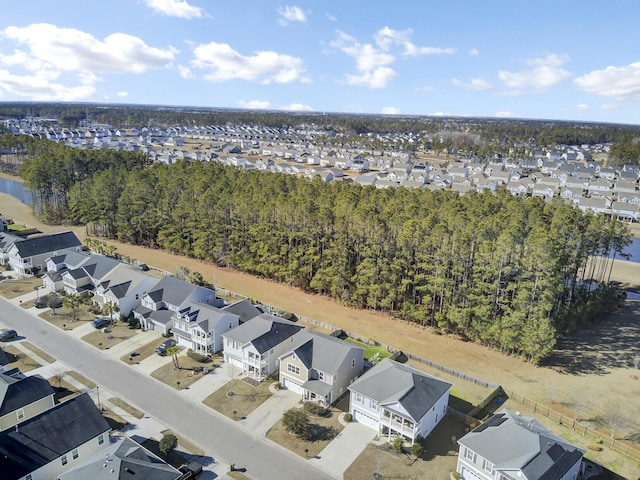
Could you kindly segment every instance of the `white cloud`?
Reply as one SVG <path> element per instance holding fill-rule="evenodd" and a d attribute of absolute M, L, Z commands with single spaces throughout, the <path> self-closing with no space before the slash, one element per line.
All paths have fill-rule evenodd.
<path fill-rule="evenodd" d="M 574 106 L 574 109 L 578 111 L 590 111 L 591 109 L 591 107 L 589 105 L 582 103 Z"/>
<path fill-rule="evenodd" d="M 296 6 L 286 6 L 283 8 L 281 7 L 276 10 L 280 16 L 278 21 L 279 25 L 284 26 L 291 22 L 299 22 L 304 23 L 307 19 L 305 14 L 303 10 Z"/>
<path fill-rule="evenodd" d="M 512 89 L 523 90 L 543 90 L 562 82 L 571 77 L 571 73 L 561 68 L 570 58 L 566 55 L 561 55 L 551 54 L 543 58 L 528 59 L 525 63 L 529 68 L 519 72 L 499 71 L 499 77 L 505 86 Z"/>
<path fill-rule="evenodd" d="M 575 79 L 574 84 L 580 89 L 587 92 L 601 96 L 612 97 L 623 100 L 640 100 L 640 62 L 636 62 L 628 65 L 619 67 L 609 66 L 602 70 L 596 70 Z"/>
<path fill-rule="evenodd" d="M 305 104 L 299 103 L 291 103 L 291 104 L 279 107 L 280 110 L 291 111 L 301 112 L 305 112 L 314 111 L 314 109 L 310 106 Z"/>
<path fill-rule="evenodd" d="M 481 78 L 476 78 L 472 79 L 468 82 L 464 82 L 457 79 L 458 78 L 452 78 L 452 84 L 458 87 L 463 88 L 468 90 L 483 91 L 493 88 L 491 84 L 485 80 Z"/>
<path fill-rule="evenodd" d="M 429 93 L 435 90 L 435 88 L 427 85 L 424 86 L 415 88 L 415 92 L 416 94 L 420 94 L 420 95 Z"/>
<path fill-rule="evenodd" d="M 475 48 L 473 48 L 468 52 L 470 56 L 475 56 L 479 55 L 479 51 Z"/>
<path fill-rule="evenodd" d="M 330 13 L 326 13 L 326 15 L 327 19 L 333 22 L 337 21 L 337 17 L 334 15 Z"/>
<path fill-rule="evenodd" d="M 248 101 L 240 100 L 239 102 L 238 100 L 238 105 L 244 108 L 251 109 L 261 110 L 268 109 L 270 106 L 270 102 L 266 101 L 254 100 Z"/>
<path fill-rule="evenodd" d="M 387 106 L 389 107 L 383 107 L 381 111 L 382 114 L 385 115 L 397 115 L 401 113 L 400 109 L 397 108 L 392 106 Z"/>
<path fill-rule="evenodd" d="M 203 17 L 205 13 L 202 8 L 190 5 L 186 0 L 145 0 L 146 5 L 154 10 L 154 12 L 167 16 L 189 19 L 194 18 L 199 18 Z"/>
<path fill-rule="evenodd" d="M 332 42 L 332 46 L 339 49 L 344 53 L 353 58 L 356 62 L 356 67 L 360 75 L 346 74 L 346 83 L 349 85 L 358 85 L 367 86 L 370 88 L 383 88 L 387 86 L 388 82 L 397 77 L 397 73 L 392 69 L 386 66 L 396 61 L 394 56 L 381 50 L 370 44 L 363 44 L 359 42 L 354 38 L 342 32 L 338 31 L 338 39 Z"/>
<path fill-rule="evenodd" d="M 510 111 L 498 111 L 500 112 L 496 112 L 494 116 L 496 117 L 503 118 L 507 118 L 512 117 L 514 116 L 512 112 Z"/>
<path fill-rule="evenodd" d="M 404 31 L 397 31 L 385 26 L 374 35 L 377 45 L 383 50 L 388 50 L 394 45 L 399 45 L 405 48 L 401 55 L 408 56 L 437 55 L 446 54 L 453 54 L 456 50 L 453 48 L 445 48 L 433 47 L 417 46 L 410 41 L 413 31 L 411 28 Z"/>
<path fill-rule="evenodd" d="M 4 69 L 0 69 L 0 91 L 8 92 L 14 95 L 27 98 L 36 101 L 78 101 L 87 100 L 93 97 L 96 91 L 95 87 L 88 85 L 82 85 L 70 87 L 65 86 L 60 83 L 55 81 L 58 77 L 58 72 L 42 70 L 37 72 L 32 75 L 15 75 Z"/>
<path fill-rule="evenodd" d="M 180 75 L 183 79 L 191 79 L 195 77 L 190 68 L 183 65 L 178 65 L 178 71 Z"/>
<path fill-rule="evenodd" d="M 620 108 L 620 105 L 615 103 L 606 103 L 608 104 L 603 104 L 602 107 L 603 110 L 615 110 Z"/>
<path fill-rule="evenodd" d="M 118 91 L 116 95 L 117 95 L 117 97 L 123 98 L 128 96 L 128 92 L 124 91 Z"/>
<path fill-rule="evenodd" d="M 259 82 L 263 84 L 278 83 L 289 83 L 297 81 L 304 83 L 310 82 L 308 77 L 304 76 L 304 69 L 303 61 L 299 58 L 271 51 L 259 51 L 251 56 L 245 56 L 234 50 L 227 44 L 212 42 L 208 44 L 201 44 L 195 47 L 193 52 L 195 58 L 190 62 L 193 67 L 208 71 L 204 78 L 213 81 L 223 81 L 237 79 Z"/>
<path fill-rule="evenodd" d="M 393 69 L 386 67 L 380 67 L 372 71 L 365 72 L 361 75 L 356 75 L 346 74 L 346 81 L 347 85 L 366 86 L 373 89 L 381 88 L 385 88 L 390 81 L 398 77 L 398 74 Z"/>

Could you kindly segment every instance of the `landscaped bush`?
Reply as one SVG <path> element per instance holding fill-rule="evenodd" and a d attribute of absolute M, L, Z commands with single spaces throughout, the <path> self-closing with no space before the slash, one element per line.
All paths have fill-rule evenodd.
<path fill-rule="evenodd" d="M 280 381 L 276 381 L 274 384 L 274 388 L 277 390 L 280 390 L 282 386 Z"/>
<path fill-rule="evenodd" d="M 349 422 L 349 423 L 353 421 L 353 417 L 351 413 L 346 413 L 343 418 L 345 422 Z"/>
<path fill-rule="evenodd" d="M 309 414 L 322 417 L 326 415 L 328 411 L 328 409 L 327 409 L 321 405 L 314 402 L 305 402 L 304 404 L 304 408 L 305 412 L 309 413 Z"/>
<path fill-rule="evenodd" d="M 187 352 L 188 357 L 200 363 L 207 363 L 211 362 L 211 358 L 209 356 L 205 355 L 195 352 L 191 349 L 190 348 Z"/>
<path fill-rule="evenodd" d="M 403 449 L 403 439 L 400 437 L 395 437 L 392 443 L 392 447 L 395 452 L 399 454 L 400 453 L 402 453 Z"/>

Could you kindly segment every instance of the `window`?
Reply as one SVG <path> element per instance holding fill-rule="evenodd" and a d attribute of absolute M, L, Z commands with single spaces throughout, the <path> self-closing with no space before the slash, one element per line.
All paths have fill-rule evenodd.
<path fill-rule="evenodd" d="M 77 459 L 79 455 L 78 449 L 74 449 L 72 452 L 72 457 L 73 459 Z"/>
<path fill-rule="evenodd" d="M 356 360 L 354 359 L 352 359 L 351 366 L 353 368 L 354 368 L 356 364 Z"/>
<path fill-rule="evenodd" d="M 475 452 L 474 452 L 468 448 L 465 447 L 465 458 L 475 463 L 476 456 Z"/>
<path fill-rule="evenodd" d="M 102 434 L 98 436 L 98 445 L 102 445 L 104 442 L 104 435 Z"/>
<path fill-rule="evenodd" d="M 67 465 L 68 461 L 67 455 L 66 454 L 61 457 L 61 464 L 64 465 L 62 466 Z"/>
<path fill-rule="evenodd" d="M 21 408 L 17 410 L 17 416 L 18 420 L 22 420 L 25 417 L 24 410 Z"/>
<path fill-rule="evenodd" d="M 232 321 L 231 323 L 230 321 L 228 324 L 228 329 L 232 329 L 233 325 Z"/>
<path fill-rule="evenodd" d="M 287 364 L 287 369 L 288 371 L 297 375 L 299 375 L 300 371 L 299 367 L 291 364 Z"/>
<path fill-rule="evenodd" d="M 357 403 L 364 404 L 363 396 L 361 394 L 357 393 L 356 392 L 355 398 L 355 402 Z"/>
<path fill-rule="evenodd" d="M 28 473 L 30 474 L 28 474 L 25 476 L 25 480 L 32 480 L 33 476 L 32 478 L 32 474 Z"/>
<path fill-rule="evenodd" d="M 494 466 L 492 463 L 485 459 L 484 458 L 483 465 L 483 469 L 488 472 L 493 474 L 493 470 Z"/>
<path fill-rule="evenodd" d="M 270 349 L 269 353 L 271 356 L 274 352 L 274 349 L 272 349 L 274 348 Z"/>
<path fill-rule="evenodd" d="M 375 401 L 370 399 L 369 402 L 369 408 L 374 411 L 377 411 L 378 409 L 378 403 Z"/>
<path fill-rule="evenodd" d="M 324 372 L 322 372 L 318 371 L 318 380 L 324 381 L 325 380 L 325 376 Z"/>

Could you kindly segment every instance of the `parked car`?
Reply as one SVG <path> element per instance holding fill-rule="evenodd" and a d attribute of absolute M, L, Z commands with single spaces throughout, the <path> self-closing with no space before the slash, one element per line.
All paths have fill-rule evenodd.
<path fill-rule="evenodd" d="M 109 319 L 107 318 L 100 317 L 95 319 L 92 323 L 93 327 L 97 329 L 99 329 L 107 327 L 111 323 Z"/>
<path fill-rule="evenodd" d="M 18 336 L 16 330 L 10 329 L 0 333 L 0 341 L 4 342 L 15 339 Z"/>
<path fill-rule="evenodd" d="M 189 463 L 181 465 L 178 470 L 183 474 L 180 480 L 184 480 L 195 479 L 202 473 L 203 467 L 199 462 L 193 461 Z"/>
<path fill-rule="evenodd" d="M 38 309 L 41 309 L 49 307 L 47 299 L 44 297 L 39 297 L 34 303 L 34 307 Z"/>
<path fill-rule="evenodd" d="M 48 299 L 48 306 L 51 308 L 61 308 L 63 304 L 62 298 L 60 296 L 56 295 L 49 298 Z"/>
<path fill-rule="evenodd" d="M 171 338 L 162 342 L 155 350 L 157 354 L 163 356 L 166 354 L 166 350 L 171 347 L 175 345 L 176 345 L 176 340 L 172 338 Z"/>

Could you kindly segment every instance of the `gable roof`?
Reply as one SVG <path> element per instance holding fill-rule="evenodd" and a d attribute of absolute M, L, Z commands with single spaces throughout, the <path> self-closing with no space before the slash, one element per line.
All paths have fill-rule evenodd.
<path fill-rule="evenodd" d="M 101 285 L 106 291 L 110 291 L 117 299 L 124 298 L 133 289 L 143 282 L 151 277 L 138 267 L 122 263 L 114 267 L 109 273 L 101 278 Z"/>
<path fill-rule="evenodd" d="M 164 302 L 175 306 L 179 306 L 185 301 L 199 288 L 203 288 L 171 276 L 165 276 L 149 291 L 148 295 L 155 303 Z M 215 292 L 213 294 L 215 297 Z"/>
<path fill-rule="evenodd" d="M 31 376 L 19 379 L 0 373 L 0 417 L 10 413 L 55 393 L 54 389 L 47 380 L 38 375 Z"/>
<path fill-rule="evenodd" d="M 380 405 L 388 405 L 398 402 L 415 421 L 419 421 L 446 392 L 451 388 L 451 384 L 408 366 L 386 358 L 374 366 L 351 385 L 349 389 L 377 401 Z"/>
<path fill-rule="evenodd" d="M 205 332 L 209 332 L 226 316 L 237 316 L 230 312 L 226 312 L 218 308 L 202 302 L 184 302 L 179 311 L 182 315 L 187 314 L 190 322 L 196 322 Z"/>
<path fill-rule="evenodd" d="M 346 342 L 337 338 L 314 331 L 303 329 L 295 334 L 293 338 L 292 348 L 288 353 L 294 352 L 307 369 L 314 369 L 331 374 L 336 373 L 348 354 L 354 350 L 361 350 L 364 357 L 364 349 Z"/>
<path fill-rule="evenodd" d="M 13 242 L 22 258 L 29 257 L 50 252 L 73 248 L 80 247 L 81 243 L 74 232 L 68 231 L 35 237 Z"/>
<path fill-rule="evenodd" d="M 243 323 L 263 313 L 256 307 L 247 299 L 244 299 L 229 305 L 222 307 L 222 310 L 226 311 L 233 314 L 238 315 L 240 323 Z"/>
<path fill-rule="evenodd" d="M 8 250 L 16 241 L 20 241 L 24 240 L 24 238 L 10 233 L 4 232 L 0 232 L 0 250 Z"/>
<path fill-rule="evenodd" d="M 86 392 L 18 425 L 15 429 L 0 432 L 0 470 L 3 474 L 3 478 L 9 480 L 20 478 L 38 469 L 99 435 L 108 433 L 110 428 L 107 422 L 98 410 Z"/>
<path fill-rule="evenodd" d="M 496 469 L 521 469 L 528 480 L 543 480 L 560 478 L 566 471 L 582 457 L 584 451 L 555 435 L 549 431 L 533 418 L 515 414 L 505 409 L 494 415 L 487 421 L 460 439 L 458 443 L 468 448 L 494 464 Z"/>
<path fill-rule="evenodd" d="M 264 313 L 225 333 L 223 336 L 233 340 L 237 341 L 243 345 L 249 343 L 253 345 L 260 354 L 265 352 L 292 336 L 304 327 L 267 313 Z"/>
<path fill-rule="evenodd" d="M 139 480 L 175 480 L 182 476 L 180 472 L 128 437 L 122 437 L 103 451 L 72 469 L 57 476 L 61 480 L 83 480 L 87 479 L 98 480 L 134 479 Z"/>

